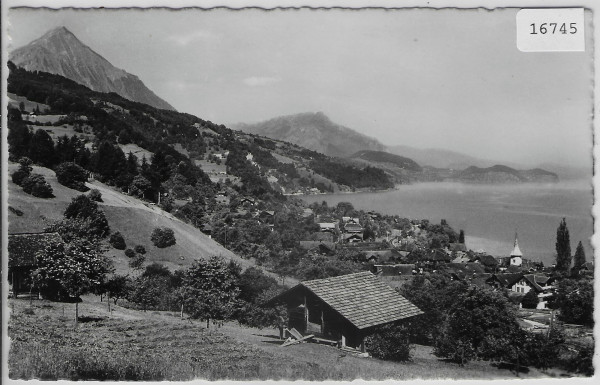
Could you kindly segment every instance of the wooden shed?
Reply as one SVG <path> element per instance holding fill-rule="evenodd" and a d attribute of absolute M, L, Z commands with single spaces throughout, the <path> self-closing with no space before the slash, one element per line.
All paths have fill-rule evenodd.
<path fill-rule="evenodd" d="M 35 268 L 37 264 L 36 257 L 37 252 L 43 250 L 45 246 L 52 242 L 62 242 L 61 236 L 57 233 L 22 233 L 18 234 L 8 234 L 8 277 L 12 292 L 15 297 L 20 293 L 29 292 L 29 286 L 28 279 L 30 274 Z"/>
<path fill-rule="evenodd" d="M 369 272 L 362 272 L 335 277 L 302 282 L 285 292 L 268 301 L 265 306 L 286 304 L 288 313 L 288 329 L 294 328 L 303 334 L 313 334 L 318 337 L 339 342 L 339 346 L 348 347 L 364 350 L 364 338 L 374 331 L 375 327 L 386 324 L 402 321 L 423 313 L 422 311 L 389 286 L 379 280 L 376 276 Z"/>

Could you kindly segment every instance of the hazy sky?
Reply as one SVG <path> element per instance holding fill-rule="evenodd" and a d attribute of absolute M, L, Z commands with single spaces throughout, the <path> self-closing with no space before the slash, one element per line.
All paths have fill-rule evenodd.
<path fill-rule="evenodd" d="M 522 53 L 516 48 L 515 9 L 490 11 L 482 10 L 328 10 L 189 10 L 46 10 L 14 9 L 9 12 L 9 50 L 26 44 L 52 28 L 64 25 L 81 40 L 116 66 L 136 75 L 153 91 L 178 109 L 218 123 L 255 122 L 282 115 L 321 110 L 334 121 L 376 138 L 386 145 L 403 144 L 422 148 L 435 147 L 459 151 L 477 157 L 526 163 L 557 162 L 579 165 L 591 165 L 592 60 L 589 25 L 587 52 L 547 53 Z"/>

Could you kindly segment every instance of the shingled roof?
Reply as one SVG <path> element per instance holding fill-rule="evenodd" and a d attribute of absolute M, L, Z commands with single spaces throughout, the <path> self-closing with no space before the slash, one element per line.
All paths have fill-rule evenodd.
<path fill-rule="evenodd" d="M 51 242 L 62 242 L 61 236 L 57 233 L 25 233 L 23 234 L 9 234 L 8 239 L 8 245 L 9 267 L 15 267 L 36 266 L 36 253 L 44 248 L 48 244 Z"/>
<path fill-rule="evenodd" d="M 317 296 L 324 302 L 359 329 L 364 329 L 374 326 L 393 322 L 424 313 L 422 311 L 389 286 L 379 280 L 376 276 L 369 272 L 362 272 L 329 278 L 302 282 L 289 291 L 295 290 L 299 287 L 303 287 L 309 290 Z"/>

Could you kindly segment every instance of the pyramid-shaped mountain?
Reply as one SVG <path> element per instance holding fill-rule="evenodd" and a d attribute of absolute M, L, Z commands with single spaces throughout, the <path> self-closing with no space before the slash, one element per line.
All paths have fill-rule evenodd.
<path fill-rule="evenodd" d="M 9 55 L 9 60 L 19 67 L 32 71 L 42 71 L 60 75 L 86 86 L 94 91 L 105 92 L 114 92 L 130 100 L 147 104 L 157 108 L 175 110 L 170 104 L 160 98 L 144 85 L 138 77 L 114 66 L 107 60 L 79 40 L 74 34 L 64 27 L 59 27 L 52 30 L 25 46 L 17 49 Z"/>

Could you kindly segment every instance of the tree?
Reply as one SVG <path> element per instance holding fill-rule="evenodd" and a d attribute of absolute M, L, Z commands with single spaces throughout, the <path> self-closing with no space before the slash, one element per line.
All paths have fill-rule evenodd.
<path fill-rule="evenodd" d="M 19 109 L 21 112 L 25 112 L 25 104 L 22 100 L 19 104 Z"/>
<path fill-rule="evenodd" d="M 566 223 L 566 219 L 563 218 L 557 230 L 556 245 L 557 258 L 556 261 L 556 270 L 562 273 L 568 273 L 570 268 L 572 259 L 571 252 L 569 231 Z"/>
<path fill-rule="evenodd" d="M 76 190 L 84 192 L 90 189 L 84 184 L 88 181 L 87 175 L 87 171 L 83 168 L 75 163 L 71 162 L 63 162 L 56 167 L 55 171 L 58 182 L 63 185 Z"/>
<path fill-rule="evenodd" d="M 97 189 L 91 189 L 88 195 L 89 199 L 95 202 L 103 202 L 101 192 Z"/>
<path fill-rule="evenodd" d="M 71 202 L 67 207 L 64 213 L 64 217 L 67 219 L 78 219 L 89 220 L 89 228 L 90 234 L 99 238 L 104 238 L 109 234 L 110 230 L 107 219 L 106 218 L 104 212 L 99 209 L 98 204 L 85 195 L 80 195 L 73 198 Z"/>
<path fill-rule="evenodd" d="M 159 248 L 165 248 L 176 244 L 176 241 L 174 233 L 172 229 L 166 227 L 160 228 L 160 227 L 154 229 L 151 236 L 151 240 L 154 245 Z"/>
<path fill-rule="evenodd" d="M 105 282 L 104 287 L 108 297 L 113 299 L 115 306 L 118 300 L 122 298 L 127 298 L 131 289 L 132 282 L 130 277 L 126 275 L 114 275 L 109 279 Z"/>
<path fill-rule="evenodd" d="M 392 324 L 390 325 L 385 325 L 376 329 L 372 334 L 367 337 L 365 341 L 367 350 L 372 356 L 383 360 L 400 361 L 408 361 L 410 358 L 410 354 L 409 333 L 407 328 L 397 325 Z"/>
<path fill-rule="evenodd" d="M 485 359 L 494 359 L 506 353 L 506 347 L 512 345 L 512 339 L 516 337 L 520 329 L 516 317 L 507 300 L 502 294 L 490 290 L 473 287 L 465 293 L 460 295 L 447 314 L 443 322 L 441 330 L 435 341 L 434 355 L 445 357 L 462 364 L 476 358 Z"/>
<path fill-rule="evenodd" d="M 264 274 L 263 271 L 255 267 L 248 267 L 240 276 L 239 284 L 240 292 L 239 298 L 249 302 L 255 302 L 258 297 L 264 292 L 274 287 L 277 287 L 277 282 L 275 279 Z"/>
<path fill-rule="evenodd" d="M 194 263 L 184 274 L 182 280 L 182 289 L 180 294 L 186 312 L 193 318 L 202 318 L 206 319 L 208 328 L 210 319 L 227 319 L 232 315 L 235 309 L 239 293 L 239 289 L 237 283 L 228 266 L 221 258 L 214 256 L 207 260 L 203 259 L 198 259 Z"/>
<path fill-rule="evenodd" d="M 574 257 L 574 269 L 578 269 L 582 267 L 586 264 L 586 257 L 584 249 L 581 241 L 580 241 L 577 246 L 576 251 Z"/>
<path fill-rule="evenodd" d="M 77 239 L 70 243 L 49 243 L 37 256 L 37 268 L 32 274 L 33 280 L 37 286 L 44 290 L 51 296 L 58 296 L 60 300 L 70 299 L 76 301 L 76 324 L 78 317 L 78 307 L 79 297 L 83 294 L 102 284 L 111 267 L 109 262 L 99 251 L 97 247 L 86 240 Z"/>
<path fill-rule="evenodd" d="M 537 294 L 534 290 L 530 290 L 530 291 L 526 293 L 521 302 L 523 308 L 528 309 L 536 309 L 539 302 L 539 299 Z"/>
<path fill-rule="evenodd" d="M 54 142 L 48 133 L 42 129 L 37 129 L 31 138 L 29 149 L 29 158 L 35 163 L 47 167 L 52 167 L 56 161 L 56 154 L 54 148 Z"/>
<path fill-rule="evenodd" d="M 125 250 L 126 246 L 126 243 L 124 238 L 120 232 L 115 232 L 110 236 L 109 241 L 110 245 L 116 249 L 121 250 Z"/>
<path fill-rule="evenodd" d="M 458 239 L 458 243 L 464 244 L 465 242 L 465 235 L 464 230 L 461 229 L 459 235 Z"/>
<path fill-rule="evenodd" d="M 551 300 L 551 307 L 559 310 L 558 319 L 564 322 L 584 325 L 589 326 L 593 326 L 594 322 L 593 316 L 594 310 L 593 304 L 594 300 L 593 284 L 587 280 L 563 279 L 559 281 L 555 295 Z"/>
<path fill-rule="evenodd" d="M 12 174 L 12 180 L 16 185 L 22 186 L 23 180 L 31 175 L 31 171 L 33 170 L 32 166 L 33 162 L 27 157 L 23 157 L 19 159 L 19 169 Z"/>
<path fill-rule="evenodd" d="M 130 186 L 131 192 L 130 190 L 131 195 L 137 196 L 139 198 L 143 198 L 150 197 L 152 192 L 152 185 L 150 181 L 141 175 L 136 175 L 133 180 Z"/>
<path fill-rule="evenodd" d="M 23 191 L 36 197 L 45 198 L 50 198 L 54 197 L 52 188 L 49 183 L 47 183 L 44 177 L 40 174 L 31 174 L 22 180 Z"/>

